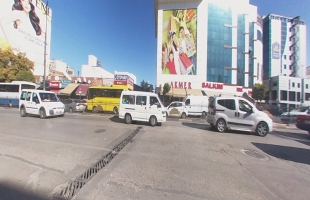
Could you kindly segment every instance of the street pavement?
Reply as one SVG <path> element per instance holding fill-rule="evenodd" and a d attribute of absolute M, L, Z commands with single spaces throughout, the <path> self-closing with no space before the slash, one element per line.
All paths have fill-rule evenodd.
<path fill-rule="evenodd" d="M 188 118 L 184 120 L 170 119 L 161 126 L 151 127 L 144 123 L 139 123 L 127 125 L 111 114 L 86 115 L 82 114 L 67 114 L 63 117 L 46 119 L 42 120 L 37 117 L 31 117 L 21 118 L 17 110 L 0 108 L 0 199 L 56 199 L 54 194 L 58 194 L 87 169 L 103 158 L 111 149 L 129 136 L 139 127 L 139 131 L 121 151 L 104 167 L 99 171 L 72 197 L 76 200 L 99 199 L 232 199 L 309 199 L 310 193 L 310 156 L 310 136 L 304 131 L 291 128 L 277 129 L 265 137 L 259 137 L 250 133 L 231 131 L 224 133 L 219 133 L 210 128 L 203 120 L 196 118 Z"/>

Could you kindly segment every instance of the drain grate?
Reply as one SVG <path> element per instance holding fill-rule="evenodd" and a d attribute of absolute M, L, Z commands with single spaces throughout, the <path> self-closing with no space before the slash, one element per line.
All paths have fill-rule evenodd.
<path fill-rule="evenodd" d="M 241 152 L 245 154 L 254 158 L 256 158 L 262 160 L 268 160 L 268 157 L 254 150 L 250 149 L 242 149 Z"/>
<path fill-rule="evenodd" d="M 53 199 L 59 199 L 68 200 L 72 198 L 75 194 L 77 194 L 80 189 L 92 178 L 103 168 L 123 149 L 126 145 L 132 141 L 133 137 L 135 137 L 142 127 L 139 127 L 124 140 L 117 145 L 108 153 L 101 159 L 95 163 L 95 164 L 80 175 L 74 180 L 68 183 L 68 185 L 63 189 L 59 192 L 55 194 Z"/>
<path fill-rule="evenodd" d="M 102 133 L 106 131 L 106 129 L 99 129 L 93 132 L 97 133 Z"/>

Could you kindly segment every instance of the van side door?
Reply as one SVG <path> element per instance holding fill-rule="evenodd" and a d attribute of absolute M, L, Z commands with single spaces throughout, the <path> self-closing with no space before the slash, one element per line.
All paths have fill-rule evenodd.
<path fill-rule="evenodd" d="M 221 106 L 223 108 L 216 108 L 216 112 L 224 113 L 222 115 L 225 119 L 227 123 L 227 127 L 232 128 L 238 127 L 239 126 L 238 123 L 239 123 L 237 117 L 236 100 L 234 99 L 219 99 L 218 101 L 217 99 L 217 104 Z"/>
<path fill-rule="evenodd" d="M 152 115 L 156 116 L 157 120 L 158 121 L 162 121 L 162 114 L 163 116 L 162 111 L 161 104 L 158 102 L 160 102 L 156 96 L 148 96 L 148 100 L 147 115 L 147 120 L 149 120 Z"/>
<path fill-rule="evenodd" d="M 33 92 L 31 97 L 32 113 L 33 114 L 39 114 L 39 109 L 41 105 L 40 104 L 39 98 L 37 93 L 35 92 Z"/>
<path fill-rule="evenodd" d="M 251 129 L 256 123 L 257 119 L 256 120 L 256 116 L 253 112 L 252 106 L 245 100 L 241 99 L 239 99 L 238 102 L 238 121 L 239 121 L 242 128 L 242 129 L 247 130 Z"/>
<path fill-rule="evenodd" d="M 136 118 L 138 120 L 144 121 L 148 120 L 147 115 L 147 96 L 143 95 L 137 95 L 136 97 L 135 114 L 133 118 Z"/>

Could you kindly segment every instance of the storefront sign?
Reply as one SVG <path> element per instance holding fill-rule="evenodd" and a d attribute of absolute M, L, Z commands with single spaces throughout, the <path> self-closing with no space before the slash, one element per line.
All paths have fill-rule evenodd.
<path fill-rule="evenodd" d="M 171 82 L 171 88 L 184 89 L 192 89 L 191 84 L 191 82 Z"/>
<path fill-rule="evenodd" d="M 71 80 L 62 80 L 61 83 L 61 88 L 65 88 L 67 86 L 71 83 Z"/>
<path fill-rule="evenodd" d="M 202 84 L 202 88 L 215 89 L 222 90 L 223 88 L 223 84 L 221 83 L 213 83 L 203 82 Z"/>
<path fill-rule="evenodd" d="M 49 87 L 52 88 L 58 89 L 61 88 L 61 83 L 58 81 L 52 81 L 49 83 Z"/>
<path fill-rule="evenodd" d="M 279 59 L 280 57 L 280 44 L 277 42 L 276 42 L 272 44 L 272 59 Z"/>
<path fill-rule="evenodd" d="M 250 89 L 248 92 L 249 97 L 250 96 L 252 96 L 252 91 Z"/>
<path fill-rule="evenodd" d="M 121 75 L 115 74 L 114 77 L 114 85 L 129 85 L 133 86 L 134 82 L 132 78 L 127 75 Z"/>

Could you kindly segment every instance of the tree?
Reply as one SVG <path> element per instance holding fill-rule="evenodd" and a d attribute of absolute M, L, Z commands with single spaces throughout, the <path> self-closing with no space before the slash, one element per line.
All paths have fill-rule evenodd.
<path fill-rule="evenodd" d="M 147 90 L 149 87 L 149 83 L 144 81 L 143 79 L 140 84 L 141 87 L 145 90 Z"/>
<path fill-rule="evenodd" d="M 30 71 L 19 71 L 17 75 L 16 74 L 16 79 L 14 80 L 21 81 L 35 82 L 35 78 L 32 72 Z"/>
<path fill-rule="evenodd" d="M 164 103 L 165 95 L 170 91 L 171 87 L 169 83 L 165 83 L 163 89 L 163 101 Z"/>
<path fill-rule="evenodd" d="M 258 84 L 258 83 L 254 85 L 252 91 L 252 96 L 255 100 L 259 100 L 261 104 L 261 102 L 264 98 L 265 99 L 266 94 L 267 90 L 267 89 L 266 85 L 262 84 Z"/>
<path fill-rule="evenodd" d="M 21 71 L 27 72 L 31 72 L 31 74 L 34 67 L 34 63 L 27 58 L 23 54 L 19 54 L 15 55 L 12 51 L 11 49 L 0 49 L 0 79 L 1 81 L 10 82 L 16 80 L 16 78 L 17 74 Z"/>

